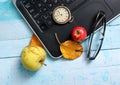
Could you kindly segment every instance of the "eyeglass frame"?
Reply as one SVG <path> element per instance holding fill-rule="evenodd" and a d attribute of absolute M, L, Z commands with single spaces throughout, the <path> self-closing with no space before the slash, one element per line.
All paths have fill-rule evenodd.
<path fill-rule="evenodd" d="M 87 47 L 89 47 L 87 56 L 89 59 L 90 60 L 94 60 L 97 56 L 101 49 L 103 42 L 105 34 L 106 26 L 106 17 L 104 11 L 100 10 L 99 9 L 99 13 L 98 11 L 96 18 L 95 23 L 94 27 L 95 26 L 92 33 L 90 34 L 89 39 L 89 46 Z M 92 57 L 90 56 L 91 50 L 91 46 L 93 41 L 93 37 L 95 33 L 96 28 L 101 24 L 102 22 L 103 31 L 102 36 L 103 36 L 100 40 L 100 44 L 97 50 L 96 49 L 96 53 L 93 58 L 93 55 Z M 100 19 L 100 17 L 101 17 L 101 18 Z"/>

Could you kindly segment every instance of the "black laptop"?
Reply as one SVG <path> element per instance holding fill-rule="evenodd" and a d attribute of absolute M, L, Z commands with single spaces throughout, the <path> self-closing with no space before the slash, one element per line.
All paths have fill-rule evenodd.
<path fill-rule="evenodd" d="M 50 55 L 50 56 L 54 58 L 58 58 L 61 57 L 61 53 L 59 49 L 59 44 L 56 40 L 55 35 L 56 32 L 58 34 L 59 38 L 60 41 L 63 42 L 71 38 L 70 33 L 71 35 L 71 30 L 76 26 L 82 26 L 86 28 L 89 37 L 92 31 L 91 26 L 93 23 L 94 16 L 96 15 L 99 10 L 101 10 L 105 12 L 107 22 L 108 22 L 118 15 L 120 12 L 120 0 L 13 0 L 14 4 L 23 17 L 34 33 L 39 39 Z"/>

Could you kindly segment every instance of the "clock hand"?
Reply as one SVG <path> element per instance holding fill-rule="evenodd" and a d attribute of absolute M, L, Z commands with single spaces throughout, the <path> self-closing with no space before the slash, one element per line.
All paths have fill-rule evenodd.
<path fill-rule="evenodd" d="M 58 12 L 60 16 L 60 11 L 58 11 Z"/>

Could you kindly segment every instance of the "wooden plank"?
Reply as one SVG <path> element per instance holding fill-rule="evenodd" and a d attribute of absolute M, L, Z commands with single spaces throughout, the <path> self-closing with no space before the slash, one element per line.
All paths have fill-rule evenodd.
<path fill-rule="evenodd" d="M 12 59 L 0 59 L 0 68 L 1 66 L 0 75 L 0 81 L 1 85 L 81 85 L 82 84 L 87 85 L 120 85 L 120 80 L 119 82 L 120 76 L 120 71 L 119 73 L 120 67 L 120 65 L 118 65 L 102 66 L 101 67 L 97 66 L 98 67 L 92 66 L 95 64 L 88 64 L 84 66 L 82 66 L 84 61 L 74 61 L 58 60 L 53 62 L 51 59 L 50 61 L 48 57 L 45 62 L 47 65 L 48 66 L 43 66 L 39 71 L 35 72 L 30 72 L 23 68 L 23 67 L 20 61 L 20 58 L 14 58 Z M 99 62 L 97 63 L 95 60 L 96 64 L 100 64 L 99 63 Z"/>
<path fill-rule="evenodd" d="M 4 21 L 0 22 L 0 41 L 10 40 L 14 40 L 18 39 L 16 40 L 21 39 L 30 38 L 32 34 L 33 34 L 31 30 L 27 25 L 25 22 L 26 21 L 20 20 L 13 20 L 11 21 Z"/>
<path fill-rule="evenodd" d="M 0 52 L 0 58 L 7 57 L 20 56 L 22 50 L 25 46 L 29 45 L 29 42 L 31 38 L 27 38 L 29 39 L 24 39 L 18 40 L 20 39 L 16 40 L 10 40 L 4 41 L 0 41 L 0 49 L 1 47 Z"/>
<path fill-rule="evenodd" d="M 16 9 L 13 5 L 12 0 L 0 0 L 0 8 L 1 6 L 0 11 L 0 21 L 5 21 L 8 20 L 6 21 L 12 20 L 21 19 L 22 18 Z"/>

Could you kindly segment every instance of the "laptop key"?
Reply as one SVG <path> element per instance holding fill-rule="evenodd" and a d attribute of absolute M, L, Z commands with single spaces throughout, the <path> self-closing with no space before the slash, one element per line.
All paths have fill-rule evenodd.
<path fill-rule="evenodd" d="M 37 5 L 40 9 L 42 7 L 42 3 L 38 3 Z"/>
<path fill-rule="evenodd" d="M 48 0 L 42 0 L 43 3 L 46 4 Z"/>
<path fill-rule="evenodd" d="M 40 20 L 36 20 L 36 23 L 39 25 L 41 25 L 41 21 Z"/>
<path fill-rule="evenodd" d="M 65 3 L 69 4 L 71 1 L 72 0 L 65 0 Z"/>
<path fill-rule="evenodd" d="M 31 7 L 31 5 L 32 4 L 29 3 L 25 4 L 25 8 L 27 8 L 27 9 Z"/>
<path fill-rule="evenodd" d="M 39 28 L 40 26 L 43 22 L 41 18 L 39 17 L 37 18 L 35 18 L 36 23 L 39 25 Z"/>
<path fill-rule="evenodd" d="M 25 5 L 28 1 L 29 0 L 24 0 L 21 2 Z"/>
<path fill-rule="evenodd" d="M 41 16 L 43 20 L 46 20 L 50 17 L 46 14 Z"/>
<path fill-rule="evenodd" d="M 32 17 L 35 19 L 40 17 L 40 15 L 41 14 L 37 13 Z"/>
<path fill-rule="evenodd" d="M 44 7 L 42 11 L 45 12 L 47 12 L 48 11 L 46 7 Z"/>
<path fill-rule="evenodd" d="M 47 23 L 48 26 L 52 26 L 53 25 L 53 21 L 49 19 L 46 23 Z"/>
<path fill-rule="evenodd" d="M 35 4 L 35 0 L 31 0 L 29 1 L 33 4 Z"/>
<path fill-rule="evenodd" d="M 56 4 L 58 3 L 58 0 L 55 0 L 53 1 L 55 5 Z"/>
<path fill-rule="evenodd" d="M 33 9 L 30 9 L 28 10 L 30 14 L 34 13 L 35 11 L 35 9 L 31 8 Z"/>
<path fill-rule="evenodd" d="M 46 24 L 41 24 L 43 25 L 40 25 L 41 30 L 43 30 L 43 31 L 49 28 L 47 26 Z"/>
<path fill-rule="evenodd" d="M 50 3 L 46 5 L 48 6 L 48 8 L 54 7 L 52 6 L 54 5 Z"/>

